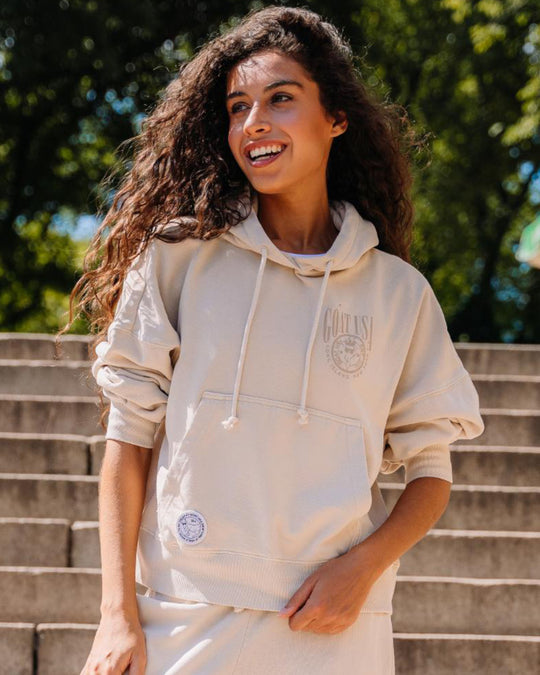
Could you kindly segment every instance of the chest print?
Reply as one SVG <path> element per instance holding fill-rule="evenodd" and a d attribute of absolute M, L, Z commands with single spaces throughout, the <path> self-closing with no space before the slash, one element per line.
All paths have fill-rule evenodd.
<path fill-rule="evenodd" d="M 340 303 L 337 307 L 325 306 L 323 310 L 323 337 L 327 361 L 334 372 L 343 377 L 349 378 L 359 376 L 363 371 L 367 363 L 372 346 L 373 324 L 373 315 L 350 314 L 342 311 Z"/>

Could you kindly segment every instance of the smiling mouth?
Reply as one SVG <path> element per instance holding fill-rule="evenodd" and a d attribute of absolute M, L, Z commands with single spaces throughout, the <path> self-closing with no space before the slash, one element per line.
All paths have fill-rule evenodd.
<path fill-rule="evenodd" d="M 246 155 L 246 159 L 251 166 L 258 167 L 267 165 L 276 160 L 283 153 L 287 146 L 283 146 L 278 152 L 272 152 L 252 158 L 248 155 Z"/>

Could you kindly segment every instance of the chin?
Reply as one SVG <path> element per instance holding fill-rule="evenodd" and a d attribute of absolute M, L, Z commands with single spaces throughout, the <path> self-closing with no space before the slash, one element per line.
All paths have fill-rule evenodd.
<path fill-rule="evenodd" d="M 274 195 L 281 194 L 286 191 L 284 190 L 286 189 L 275 188 L 259 187 L 256 185 L 252 184 L 253 189 L 260 195 Z"/>
<path fill-rule="evenodd" d="M 291 189 L 294 185 L 281 182 L 283 181 L 261 180 L 262 179 L 255 180 L 251 180 L 247 177 L 252 187 L 257 193 L 266 195 L 279 194 L 285 193 Z"/>

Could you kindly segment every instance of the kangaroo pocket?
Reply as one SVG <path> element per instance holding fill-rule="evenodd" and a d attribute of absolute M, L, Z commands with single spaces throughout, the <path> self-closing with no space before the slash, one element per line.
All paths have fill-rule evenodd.
<path fill-rule="evenodd" d="M 171 462 L 158 503 L 158 523 L 162 542 L 170 550 L 179 549 L 191 552 L 225 551 L 283 561 L 321 562 L 346 552 L 357 538 L 360 518 L 366 514 L 372 503 L 366 462 L 363 428 L 359 420 L 309 408 L 309 422 L 304 425 L 299 424 L 295 405 L 277 400 L 241 394 L 238 399 L 238 423 L 227 431 L 221 422 L 229 416 L 232 395 L 204 390 L 183 440 L 172 443 Z"/>

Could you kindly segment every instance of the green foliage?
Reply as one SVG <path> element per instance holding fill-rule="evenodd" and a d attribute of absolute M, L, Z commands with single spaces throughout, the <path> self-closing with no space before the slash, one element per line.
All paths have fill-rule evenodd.
<path fill-rule="evenodd" d="M 537 25 L 534 21 L 534 3 L 517 0 L 484 0 L 478 3 L 467 0 L 441 0 L 437 2 L 388 0 L 385 4 L 367 0 L 352 16 L 356 44 L 370 44 L 368 60 L 386 86 L 389 97 L 402 103 L 419 127 L 433 132 L 430 166 L 417 171 L 414 191 L 417 227 L 413 249 L 414 261 L 432 283 L 444 308 L 453 338 L 478 341 L 536 341 L 540 340 L 538 282 L 539 271 L 517 262 L 514 255 L 522 228 L 533 219 L 540 198 L 538 186 L 540 157 L 539 104 L 540 55 Z"/>
<path fill-rule="evenodd" d="M 383 96 L 402 103 L 420 131 L 432 133 L 428 166 L 423 158 L 416 158 L 414 196 L 417 218 L 412 260 L 432 283 L 444 309 L 454 340 L 538 342 L 540 338 L 540 272 L 516 261 L 515 252 L 521 232 L 538 210 L 540 147 L 540 27 L 534 14 L 537 3 L 520 0 L 365 0 L 323 1 L 294 3 L 309 6 L 335 22 L 349 37 L 356 54 L 363 58 L 363 79 Z M 34 0 L 5 0 L 0 7 L 0 179 L 4 188 L 0 194 L 0 326 L 5 330 L 55 331 L 66 321 L 67 297 L 81 269 L 85 243 L 74 242 L 64 231 L 73 229 L 77 214 L 95 213 L 98 183 L 117 160 L 118 143 L 134 134 L 181 62 L 191 57 L 200 44 L 236 21 L 250 8 L 268 3 L 224 0 L 166 0 L 116 4 L 77 0 L 39 3 Z M 87 332 L 84 321 L 76 321 L 71 332 Z"/>

